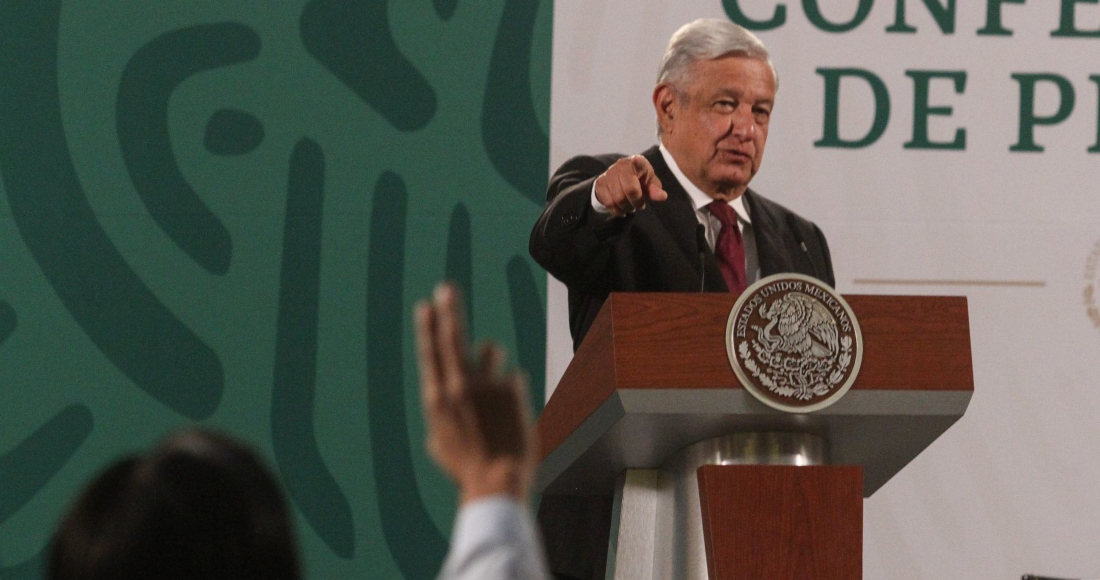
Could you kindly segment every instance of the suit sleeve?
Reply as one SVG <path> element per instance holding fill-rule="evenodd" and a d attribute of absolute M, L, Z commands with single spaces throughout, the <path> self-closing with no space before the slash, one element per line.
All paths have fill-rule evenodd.
<path fill-rule="evenodd" d="M 595 179 L 623 155 L 613 154 L 593 157 L 581 156 L 568 160 L 552 177 L 547 188 L 547 205 L 535 224 L 531 234 L 529 250 L 533 258 L 552 275 L 569 286 L 582 288 L 591 286 L 606 272 L 611 255 L 611 244 L 628 230 L 633 219 L 631 216 L 618 218 L 597 214 L 591 206 L 591 192 Z"/>

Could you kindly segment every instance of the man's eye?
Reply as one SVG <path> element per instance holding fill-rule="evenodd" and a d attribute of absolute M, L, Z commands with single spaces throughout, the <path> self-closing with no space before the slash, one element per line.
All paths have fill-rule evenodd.
<path fill-rule="evenodd" d="M 728 100 L 722 100 L 716 102 L 715 107 L 720 110 L 728 111 L 732 110 L 736 108 L 736 103 L 732 101 Z"/>

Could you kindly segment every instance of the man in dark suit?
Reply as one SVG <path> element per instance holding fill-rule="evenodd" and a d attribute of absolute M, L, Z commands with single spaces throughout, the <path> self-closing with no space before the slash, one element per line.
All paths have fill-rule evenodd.
<path fill-rule="evenodd" d="M 758 277 L 784 272 L 804 273 L 835 285 L 827 243 L 818 226 L 747 188 L 761 164 L 777 85 L 774 69 L 763 45 L 751 33 L 727 21 L 705 19 L 686 25 L 671 39 L 652 98 L 658 121 L 659 145 L 635 156 L 609 155 L 575 157 L 564 164 L 549 181 L 547 206 L 533 229 L 529 247 L 533 258 L 569 288 L 570 327 L 576 349 L 610 291 L 741 291 Z"/>
<path fill-rule="evenodd" d="M 779 81 L 765 46 L 750 32 L 725 20 L 701 19 L 686 25 L 674 34 L 663 58 L 652 98 L 657 118 L 658 145 L 637 156 L 609 155 L 575 157 L 564 164 L 549 181 L 547 205 L 532 231 L 529 250 L 536 261 L 568 287 L 571 332 L 576 350 L 609 293 L 619 291 L 741 292 L 759 277 L 785 272 L 803 273 L 835 285 L 829 250 L 824 236 L 816 225 L 747 188 L 760 167 Z M 539 517 L 546 539 L 551 568 L 559 578 L 603 578 L 611 499 L 544 498 Z"/>

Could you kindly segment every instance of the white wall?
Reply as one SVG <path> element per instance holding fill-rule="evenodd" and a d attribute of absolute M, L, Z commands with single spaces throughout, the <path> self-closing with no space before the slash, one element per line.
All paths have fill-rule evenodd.
<path fill-rule="evenodd" d="M 986 2 L 959 1 L 955 34 L 943 35 L 920 0 L 908 0 L 908 22 L 919 30 L 914 34 L 889 34 L 883 30 L 894 22 L 895 0 L 879 0 L 862 26 L 845 34 L 827 34 L 811 26 L 797 1 L 787 0 L 787 24 L 759 35 L 771 50 L 782 80 L 764 164 L 752 187 L 820 224 L 832 248 L 839 292 L 847 294 L 964 294 L 969 297 L 976 391 L 967 416 L 865 503 L 865 578 L 903 580 L 1018 578 L 1025 571 L 1065 577 L 1100 576 L 1100 379 L 1100 331 L 1087 316 L 1085 288 L 1098 282 L 1085 270 L 1089 254 L 1100 249 L 1100 154 L 1085 151 L 1097 142 L 1098 87 L 1088 76 L 1100 74 L 1100 39 L 1052 38 L 1062 2 L 1048 1 L 1003 5 L 1003 25 L 1015 31 L 1011 37 L 978 36 L 975 31 L 985 25 Z M 696 17 L 727 17 L 719 0 L 555 2 L 551 122 L 551 168 L 578 153 L 639 152 L 653 143 L 653 113 L 649 100 L 659 59 L 673 30 Z M 823 131 L 824 81 L 815 68 L 854 67 L 873 71 L 889 88 L 892 110 L 888 130 L 874 145 L 858 150 L 814 148 Z M 1072 81 L 1077 106 L 1063 124 L 1035 129 L 1043 153 L 1012 153 L 1019 124 L 1019 87 L 1011 73 L 1056 73 Z M 948 81 L 933 81 L 930 103 L 954 108 L 951 117 L 931 117 L 932 139 L 949 140 L 958 126 L 967 128 L 966 151 L 905 150 L 913 125 L 913 84 L 905 70 L 966 70 L 966 92 L 957 96 Z M 548 385 L 555 385 L 572 355 L 563 286 L 550 280 Z M 841 85 L 841 135 L 861 136 L 871 124 L 871 92 L 857 83 Z M 825 15 L 840 21 L 854 14 L 857 0 L 821 1 Z M 1100 29 L 1100 6 L 1082 4 L 1075 9 L 1079 29 Z M 1036 110 L 1052 114 L 1058 105 L 1054 86 L 1039 85 Z M 752 17 L 770 16 L 776 0 L 741 0 Z"/>

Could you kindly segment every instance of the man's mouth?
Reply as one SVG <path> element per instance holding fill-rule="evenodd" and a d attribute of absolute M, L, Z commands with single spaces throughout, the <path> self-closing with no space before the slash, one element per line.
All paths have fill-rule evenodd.
<path fill-rule="evenodd" d="M 751 161 L 752 159 L 751 155 L 745 152 L 734 150 L 720 150 L 719 152 L 722 157 L 728 160 L 731 160 L 736 162 Z"/>

